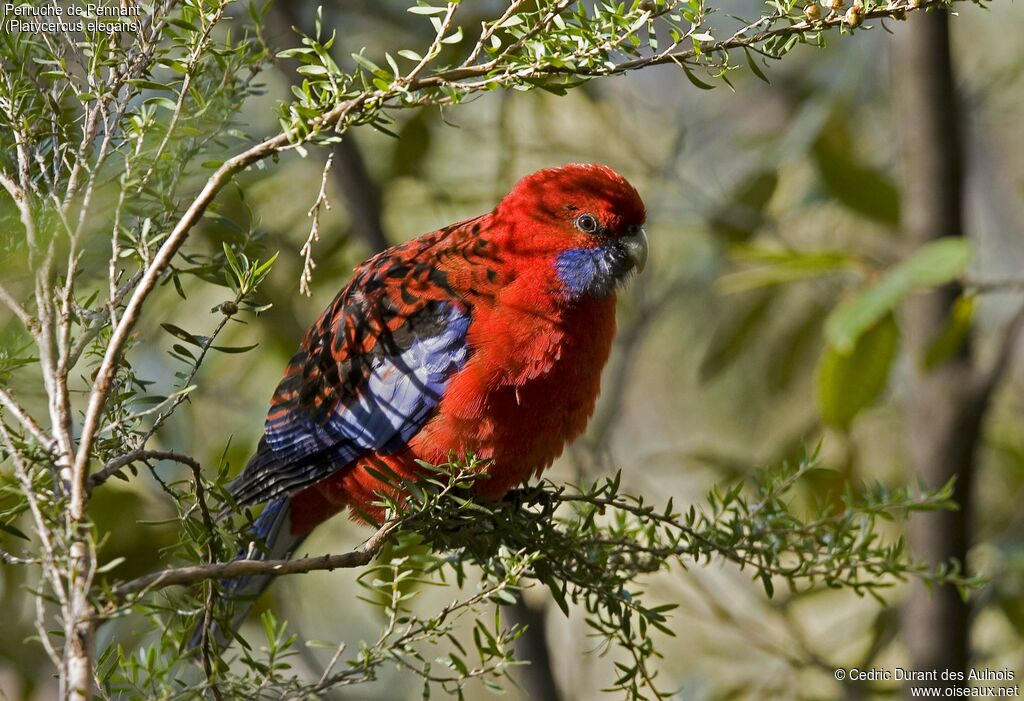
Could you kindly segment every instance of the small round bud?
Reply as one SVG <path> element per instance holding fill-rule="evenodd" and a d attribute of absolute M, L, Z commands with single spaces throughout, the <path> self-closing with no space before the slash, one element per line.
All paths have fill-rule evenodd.
<path fill-rule="evenodd" d="M 844 0 L 830 0 L 828 5 L 829 9 L 832 13 L 838 13 L 844 8 L 845 4 Z"/>
<path fill-rule="evenodd" d="M 804 9 L 804 14 L 807 20 L 813 22 L 821 19 L 822 13 L 821 6 L 816 2 L 806 5 Z"/>
<path fill-rule="evenodd" d="M 641 0 L 637 8 L 642 12 L 648 12 L 653 13 L 657 11 L 657 3 L 653 0 Z"/>
<path fill-rule="evenodd" d="M 236 314 L 239 310 L 237 304 L 233 301 L 229 300 L 224 302 L 219 306 L 219 310 L 226 316 L 232 316 Z"/>
<path fill-rule="evenodd" d="M 845 15 L 845 21 L 851 28 L 860 26 L 863 21 L 863 7 L 860 3 L 856 3 L 848 9 Z"/>

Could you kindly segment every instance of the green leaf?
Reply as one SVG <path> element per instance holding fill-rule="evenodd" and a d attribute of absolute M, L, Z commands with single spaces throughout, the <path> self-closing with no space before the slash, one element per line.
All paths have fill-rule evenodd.
<path fill-rule="evenodd" d="M 189 360 L 196 361 L 195 355 L 185 346 L 180 344 L 172 344 L 172 350 L 176 353 L 180 354 Z"/>
<path fill-rule="evenodd" d="M 177 109 L 177 104 L 175 101 L 163 96 L 158 96 L 156 97 L 152 97 L 145 100 L 144 104 L 149 105 L 155 105 L 158 107 L 162 107 L 172 112 Z"/>
<path fill-rule="evenodd" d="M 926 350 L 921 362 L 923 368 L 930 371 L 958 353 L 963 346 L 971 328 L 976 306 L 976 296 L 972 294 L 959 297 L 950 311 L 949 317 L 941 330 L 931 342 Z"/>
<path fill-rule="evenodd" d="M 702 90 L 711 90 L 716 87 L 699 79 L 686 64 L 680 64 L 686 77 L 693 85 Z"/>
<path fill-rule="evenodd" d="M 748 290 L 833 274 L 856 268 L 860 265 L 859 259 L 847 252 L 830 250 L 805 252 L 801 251 L 772 249 L 759 247 L 735 246 L 729 256 L 737 261 L 758 264 L 754 267 L 721 276 L 716 282 L 716 287 L 724 294 L 731 294 Z"/>
<path fill-rule="evenodd" d="M 161 327 L 170 334 L 180 339 L 202 348 L 202 344 L 200 337 L 185 330 L 173 324 L 167 323 L 161 323 Z"/>
<path fill-rule="evenodd" d="M 303 75 L 317 76 L 322 75 L 326 75 L 330 72 L 323 65 L 303 65 L 296 69 L 297 72 Z"/>
<path fill-rule="evenodd" d="M 254 276 L 260 276 L 269 271 L 278 258 L 280 251 L 276 251 L 271 258 L 257 266 L 254 271 Z"/>
<path fill-rule="evenodd" d="M 490 597 L 494 602 L 508 605 L 515 605 L 516 599 L 514 595 L 506 590 L 502 589 L 494 592 Z"/>
<path fill-rule="evenodd" d="M 181 18 L 171 16 L 173 17 L 168 17 L 166 21 L 170 24 L 190 32 L 200 33 L 200 28 L 196 25 Z"/>
<path fill-rule="evenodd" d="M 768 310 L 777 297 L 775 289 L 755 294 L 752 301 L 741 307 L 738 312 L 720 322 L 716 327 L 702 358 L 698 374 L 701 383 L 710 381 L 734 363 L 751 345 L 747 342 L 752 336 L 769 318 Z"/>
<path fill-rule="evenodd" d="M 755 76 L 767 84 L 772 84 L 758 64 L 751 51 L 744 49 L 746 55 L 748 66 Z"/>
<path fill-rule="evenodd" d="M 956 279 L 965 270 L 973 255 L 973 248 L 969 241 L 961 238 L 946 237 L 922 246 L 900 266 L 905 269 L 916 287 L 929 287 L 941 285 Z"/>
<path fill-rule="evenodd" d="M 450 45 L 457 44 L 462 41 L 463 37 L 463 32 L 462 27 L 458 27 L 455 32 L 451 35 L 442 39 L 441 43 Z"/>
<path fill-rule="evenodd" d="M 434 15 L 446 13 L 446 7 L 436 7 L 423 5 L 421 6 L 411 7 L 407 9 L 407 12 L 419 15 Z"/>
<path fill-rule="evenodd" d="M 242 268 L 232 249 L 231 249 L 225 241 L 222 245 L 229 266 L 235 275 L 236 279 L 240 284 L 244 278 Z"/>
<path fill-rule="evenodd" d="M 751 238 L 764 223 L 764 212 L 776 189 L 778 181 L 777 171 L 756 171 L 747 175 L 738 183 L 729 197 L 710 217 L 709 224 L 714 235 L 730 243 L 744 242 Z"/>
<path fill-rule="evenodd" d="M 126 558 L 124 557 L 117 557 L 115 558 L 96 569 L 96 573 L 103 573 L 108 572 L 114 569 L 124 562 L 125 562 Z"/>
<path fill-rule="evenodd" d="M 900 193 L 886 172 L 858 159 L 855 145 L 842 115 L 837 111 L 823 129 L 812 149 L 812 154 L 822 180 L 831 195 L 848 209 L 887 226 L 896 227 L 900 220 Z"/>
<path fill-rule="evenodd" d="M 10 524 L 0 522 L 0 531 L 4 532 L 21 539 L 30 540 L 26 534 L 16 527 Z"/>
<path fill-rule="evenodd" d="M 354 61 L 361 67 L 373 73 L 377 73 L 381 71 L 380 67 L 370 60 L 361 54 L 353 53 L 351 55 Z"/>
<path fill-rule="evenodd" d="M 213 349 L 223 353 L 232 354 L 239 354 L 247 352 L 258 346 L 259 343 L 245 346 L 221 346 L 215 345 L 211 346 Z"/>
<path fill-rule="evenodd" d="M 139 79 L 135 80 L 129 81 L 130 84 L 141 89 L 146 89 L 164 91 L 172 91 L 173 89 L 170 85 L 166 85 L 149 80 Z"/>
<path fill-rule="evenodd" d="M 553 600 L 567 618 L 570 614 L 569 606 L 562 586 L 558 581 L 548 564 L 541 560 L 535 564 L 535 572 L 538 580 L 546 586 L 549 590 Z"/>
<path fill-rule="evenodd" d="M 305 56 L 314 55 L 315 51 L 311 48 L 305 47 L 294 47 L 277 52 L 277 58 L 301 58 Z"/>
<path fill-rule="evenodd" d="M 821 304 L 815 304 L 801 316 L 794 314 L 787 314 L 794 322 L 782 331 L 775 343 L 769 348 L 765 363 L 768 386 L 775 392 L 784 392 L 794 380 L 801 375 L 807 364 L 805 360 L 810 352 L 820 344 L 821 328 L 827 310 Z"/>
<path fill-rule="evenodd" d="M 422 173 L 423 165 L 432 145 L 432 131 L 429 124 L 433 113 L 428 109 L 420 109 L 402 125 L 392 154 L 391 163 L 392 177 L 405 176 L 417 176 Z"/>
<path fill-rule="evenodd" d="M 841 352 L 849 352 L 861 334 L 871 327 L 903 301 L 906 296 L 918 289 L 940 285 L 954 280 L 963 272 L 970 260 L 973 250 L 969 242 L 959 238 L 944 238 L 921 247 L 909 258 L 890 269 L 878 282 L 863 288 L 842 303 L 829 315 L 825 325 L 826 339 Z"/>
<path fill-rule="evenodd" d="M 817 396 L 820 413 L 824 423 L 847 431 L 854 419 L 861 411 L 874 403 L 886 387 L 891 366 L 896 356 L 899 343 L 899 330 L 892 314 L 888 314 L 876 324 L 858 336 L 856 343 L 848 353 L 834 346 L 827 346 L 819 361 L 817 369 Z"/>

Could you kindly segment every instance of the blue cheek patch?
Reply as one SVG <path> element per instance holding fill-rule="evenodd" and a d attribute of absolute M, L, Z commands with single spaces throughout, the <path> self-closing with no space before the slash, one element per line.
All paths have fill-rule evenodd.
<path fill-rule="evenodd" d="M 600 250 L 591 248 L 575 248 L 564 251 L 558 255 L 555 265 L 556 270 L 560 278 L 574 296 L 581 295 L 589 288 L 598 272 Z"/>
<path fill-rule="evenodd" d="M 616 248 L 610 245 L 596 248 L 575 248 L 566 250 L 559 254 L 555 262 L 555 269 L 560 279 L 566 286 L 569 298 L 574 298 L 587 294 L 598 296 L 606 296 L 613 291 L 620 277 L 624 273 L 622 256 Z"/>

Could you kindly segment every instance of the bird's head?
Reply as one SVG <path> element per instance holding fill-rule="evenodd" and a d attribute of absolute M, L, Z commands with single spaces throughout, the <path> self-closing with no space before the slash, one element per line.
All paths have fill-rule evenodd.
<path fill-rule="evenodd" d="M 498 206 L 496 213 L 499 218 L 512 223 L 510 246 L 520 254 L 541 259 L 550 265 L 567 298 L 574 299 L 585 296 L 606 297 L 633 272 L 644 269 L 648 254 L 648 241 L 643 227 L 646 216 L 645 207 L 635 188 L 620 175 L 606 166 L 594 164 L 571 164 L 565 166 L 541 170 L 520 180 Z"/>

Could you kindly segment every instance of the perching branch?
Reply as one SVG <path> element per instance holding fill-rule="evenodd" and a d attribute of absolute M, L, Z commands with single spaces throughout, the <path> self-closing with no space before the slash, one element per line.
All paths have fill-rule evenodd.
<path fill-rule="evenodd" d="M 244 576 L 261 575 L 279 576 L 306 573 L 313 571 L 360 567 L 369 563 L 398 525 L 400 521 L 389 521 L 379 528 L 360 548 L 346 553 L 288 560 L 236 560 L 229 562 L 168 569 L 135 579 L 114 588 L 108 603 L 119 603 L 133 594 L 155 591 L 172 586 L 192 585 L 213 579 L 226 579 Z"/>

